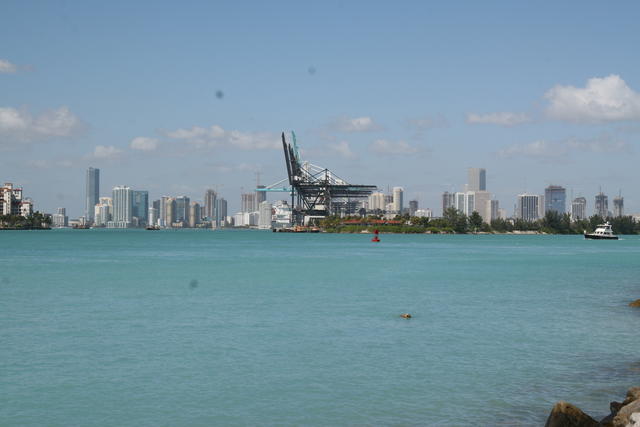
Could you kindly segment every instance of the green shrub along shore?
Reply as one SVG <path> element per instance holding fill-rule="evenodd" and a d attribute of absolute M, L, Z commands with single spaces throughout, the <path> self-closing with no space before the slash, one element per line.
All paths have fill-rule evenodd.
<path fill-rule="evenodd" d="M 496 219 L 488 223 L 484 222 L 478 212 L 474 212 L 469 216 L 461 213 L 453 207 L 444 212 L 443 218 L 430 219 L 423 217 L 411 217 L 407 215 L 398 216 L 392 221 L 383 221 L 381 216 L 355 217 L 340 218 L 336 216 L 328 217 L 318 223 L 323 231 L 337 233 L 349 233 L 372 232 L 376 229 L 382 233 L 426 233 L 441 234 L 492 233 L 516 233 L 520 232 L 554 234 L 582 234 L 586 231 L 593 232 L 597 225 L 610 221 L 614 234 L 640 234 L 640 222 L 636 222 L 633 217 L 629 216 L 602 218 L 596 214 L 587 219 L 572 221 L 569 214 L 560 214 L 553 211 L 547 212 L 542 219 L 534 221 Z"/>
<path fill-rule="evenodd" d="M 0 215 L 0 230 L 26 230 L 49 229 L 52 221 L 50 216 L 46 216 L 37 211 L 28 217 L 24 217 L 20 215 Z"/>

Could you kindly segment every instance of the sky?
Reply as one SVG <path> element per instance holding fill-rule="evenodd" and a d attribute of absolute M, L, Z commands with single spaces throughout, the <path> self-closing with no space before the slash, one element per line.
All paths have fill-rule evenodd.
<path fill-rule="evenodd" d="M 230 214 L 240 209 L 240 194 L 255 189 L 257 177 L 265 186 L 287 177 L 279 133 L 295 131 L 303 160 L 328 168 L 351 184 L 375 184 L 382 190 L 401 185 L 407 201 L 413 199 L 440 215 L 442 191 L 463 191 L 469 166 L 487 169 L 487 188 L 510 214 L 518 193 L 543 194 L 547 185 L 563 185 L 569 197 L 586 196 L 588 212 L 593 213 L 595 195 L 601 190 L 612 198 L 621 192 L 625 199 L 625 213 L 640 213 L 639 159 L 640 135 L 640 3 L 633 1 L 516 2 L 512 1 L 382 2 L 373 1 L 271 2 L 2 1 L 0 17 L 0 181 L 22 186 L 39 211 L 52 212 L 63 206 L 72 218 L 84 214 L 85 171 L 89 166 L 101 169 L 101 196 L 109 196 L 116 184 L 150 192 L 150 198 L 186 195 L 200 202 L 207 188 L 213 188 L 229 201 Z M 284 194 L 271 193 L 269 199 L 289 198 Z"/>

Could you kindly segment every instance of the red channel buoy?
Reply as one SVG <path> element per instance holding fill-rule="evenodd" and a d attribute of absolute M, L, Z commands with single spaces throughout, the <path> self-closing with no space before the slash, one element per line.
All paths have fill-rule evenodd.
<path fill-rule="evenodd" d="M 379 232 L 376 228 L 374 231 L 374 236 L 371 241 L 374 242 L 380 242 L 379 236 Z"/>

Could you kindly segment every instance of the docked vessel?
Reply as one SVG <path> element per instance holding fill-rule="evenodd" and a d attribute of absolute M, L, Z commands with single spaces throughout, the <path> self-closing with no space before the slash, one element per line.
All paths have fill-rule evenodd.
<path fill-rule="evenodd" d="M 618 236 L 613 234 L 611 223 L 607 222 L 604 224 L 598 225 L 593 233 L 586 233 L 586 230 L 584 234 L 585 239 L 597 239 L 614 240 L 618 240 Z"/>

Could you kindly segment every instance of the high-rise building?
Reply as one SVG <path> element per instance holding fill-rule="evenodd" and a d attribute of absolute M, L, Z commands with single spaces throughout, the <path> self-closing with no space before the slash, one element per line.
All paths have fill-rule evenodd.
<path fill-rule="evenodd" d="M 483 168 L 468 168 L 468 191 L 486 191 L 486 170 Z"/>
<path fill-rule="evenodd" d="M 112 220 L 112 197 L 99 197 L 99 203 L 95 205 L 94 210 L 94 225 L 99 226 L 106 226 L 108 222 Z"/>
<path fill-rule="evenodd" d="M 217 199 L 215 212 L 214 225 L 217 227 L 223 227 L 225 223 L 225 220 L 227 216 L 227 201 L 223 198 Z"/>
<path fill-rule="evenodd" d="M 256 191 L 256 203 L 258 207 L 262 202 L 266 201 L 267 195 L 268 194 L 264 191 Z M 266 187 L 267 186 L 261 185 L 257 185 L 257 189 L 265 189 Z"/>
<path fill-rule="evenodd" d="M 189 219 L 188 223 L 189 227 L 194 228 L 200 223 L 200 220 L 202 216 L 201 211 L 201 207 L 199 203 L 195 202 L 191 202 L 189 209 Z"/>
<path fill-rule="evenodd" d="M 608 217 L 608 197 L 604 194 L 601 191 L 599 194 L 595 196 L 595 214 L 600 216 L 600 217 L 604 218 Z"/>
<path fill-rule="evenodd" d="M 188 223 L 189 213 L 190 198 L 186 196 L 175 197 L 175 218 L 174 222 Z"/>
<path fill-rule="evenodd" d="M 474 203 L 473 210 L 467 215 L 471 215 L 475 210 L 482 217 L 483 221 L 488 223 L 492 220 L 491 201 L 491 193 L 484 191 L 474 191 Z"/>
<path fill-rule="evenodd" d="M 571 212 L 571 217 L 574 221 L 578 220 L 582 220 L 587 218 L 587 212 L 586 208 L 587 202 L 586 198 L 582 197 L 577 197 L 572 201 Z"/>
<path fill-rule="evenodd" d="M 412 200 L 410 201 L 409 202 L 409 214 L 411 217 L 415 216 L 415 213 L 418 209 L 418 201 L 416 200 Z"/>
<path fill-rule="evenodd" d="M 86 170 L 85 207 L 84 213 L 87 223 L 93 223 L 95 218 L 95 212 L 94 207 L 98 202 L 99 196 L 99 192 L 100 170 L 96 168 L 90 167 Z"/>
<path fill-rule="evenodd" d="M 401 214 L 402 214 L 403 206 L 403 195 L 404 191 L 402 187 L 394 187 L 393 190 L 393 209 L 394 213 Z"/>
<path fill-rule="evenodd" d="M 169 197 L 162 197 L 162 203 L 163 211 L 162 222 L 165 227 L 173 227 L 173 225 L 176 221 L 176 202 L 175 198 Z"/>
<path fill-rule="evenodd" d="M 52 216 L 52 225 L 55 227 L 67 227 L 68 225 L 68 216 L 66 216 L 66 209 L 64 208 L 57 208 L 57 213 Z"/>
<path fill-rule="evenodd" d="M 456 198 L 455 193 L 450 193 L 445 191 L 442 196 L 442 215 L 444 216 L 445 211 L 450 208 L 456 206 Z"/>
<path fill-rule="evenodd" d="M 132 213 L 133 217 L 137 218 L 138 224 L 141 226 L 147 225 L 148 221 L 149 202 L 148 195 L 148 191 L 135 191 L 135 189 L 132 193 L 133 200 L 132 203 Z"/>
<path fill-rule="evenodd" d="M 454 203 L 454 207 L 460 212 L 468 216 L 469 216 L 476 210 L 476 192 L 470 191 L 466 192 L 459 192 L 455 193 Z"/>
<path fill-rule="evenodd" d="M 499 201 L 497 200 L 491 200 L 489 210 L 490 208 L 489 221 L 492 221 L 500 218 L 500 214 Z"/>
<path fill-rule="evenodd" d="M 565 187 L 553 185 L 549 185 L 545 190 L 545 195 L 544 199 L 545 203 L 545 207 L 544 211 L 547 212 L 554 211 L 562 215 L 566 212 L 566 192 Z"/>
<path fill-rule="evenodd" d="M 538 195 L 525 194 L 517 195 L 516 212 L 516 217 L 525 221 L 537 221 L 540 217 L 542 196 Z"/>
<path fill-rule="evenodd" d="M 127 228 L 131 227 L 133 218 L 132 211 L 132 204 L 133 200 L 132 195 L 132 190 L 126 186 L 117 186 L 113 188 L 113 195 L 112 199 L 113 203 L 112 221 L 108 222 L 107 225 L 110 228 Z"/>
<path fill-rule="evenodd" d="M 385 209 L 385 195 L 380 192 L 373 192 L 368 198 L 369 210 L 373 212 L 383 212 Z"/>
<path fill-rule="evenodd" d="M 0 187 L 0 215 L 21 215 L 20 208 L 21 204 L 23 201 L 22 191 L 23 191 L 21 187 L 14 187 L 12 183 L 6 182 L 3 187 Z"/>
<path fill-rule="evenodd" d="M 260 229 L 270 229 L 272 226 L 272 206 L 270 202 L 266 201 L 261 202 L 259 206 L 259 219 L 258 225 Z"/>
<path fill-rule="evenodd" d="M 245 193 L 241 194 L 241 212 L 253 212 L 257 211 L 256 198 L 256 194 L 254 193 Z"/>
<path fill-rule="evenodd" d="M 204 209 L 203 216 L 211 220 L 215 220 L 215 211 L 216 207 L 217 193 L 212 189 L 207 189 L 205 193 L 204 200 Z"/>
<path fill-rule="evenodd" d="M 619 196 L 614 198 L 613 201 L 613 216 L 616 217 L 622 217 L 624 214 L 624 199 L 620 194 Z"/>
<path fill-rule="evenodd" d="M 148 211 L 148 224 L 153 226 L 157 225 L 158 219 L 158 215 L 159 211 L 156 207 L 150 207 Z M 155 206 L 155 200 L 154 202 L 154 206 Z"/>

